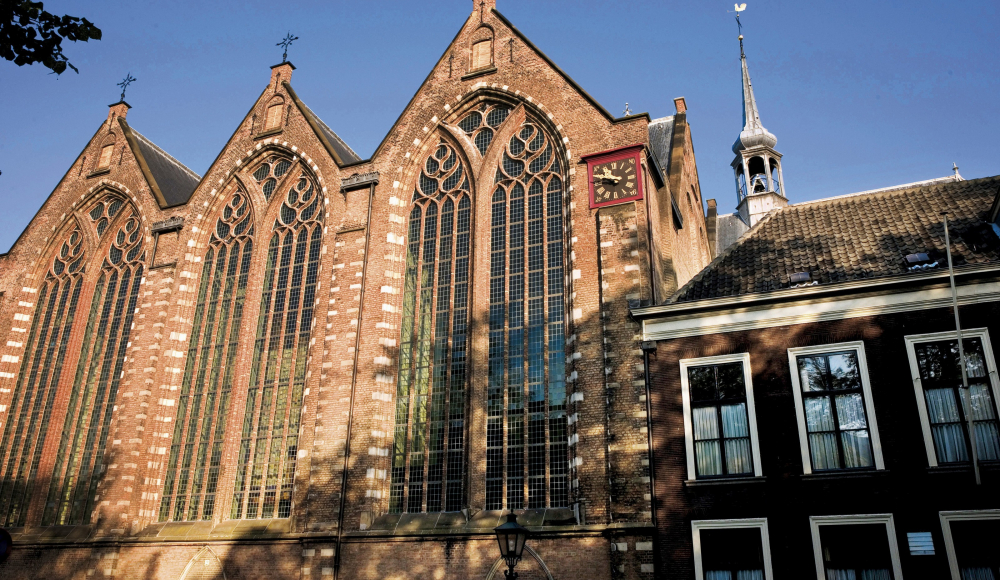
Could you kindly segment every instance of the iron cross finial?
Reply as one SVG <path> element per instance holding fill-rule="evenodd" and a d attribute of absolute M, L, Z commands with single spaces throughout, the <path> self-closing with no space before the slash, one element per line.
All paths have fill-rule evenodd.
<path fill-rule="evenodd" d="M 625 107 L 625 109 L 623 113 L 623 116 L 628 116 L 632 114 L 630 107 L 628 102 L 626 102 Z"/>
<path fill-rule="evenodd" d="M 130 71 L 121 83 L 117 83 L 117 86 L 121 87 L 122 89 L 120 100 L 124 102 L 125 92 L 128 86 L 133 82 L 137 80 L 131 76 Z"/>
<path fill-rule="evenodd" d="M 275 45 L 278 46 L 282 46 L 284 49 L 282 63 L 287 62 L 287 51 L 289 47 L 294 41 L 299 39 L 299 37 L 295 36 L 288 32 L 285 38 L 280 42 Z"/>

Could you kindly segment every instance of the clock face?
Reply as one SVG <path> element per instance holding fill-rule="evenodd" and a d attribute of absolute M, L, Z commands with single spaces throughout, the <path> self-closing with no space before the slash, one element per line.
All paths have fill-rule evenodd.
<path fill-rule="evenodd" d="M 612 158 L 604 156 L 594 159 L 588 163 L 591 188 L 591 207 L 598 207 L 642 198 L 641 174 L 641 167 L 638 161 L 638 152 L 634 149 L 623 154 L 619 154 Z"/>

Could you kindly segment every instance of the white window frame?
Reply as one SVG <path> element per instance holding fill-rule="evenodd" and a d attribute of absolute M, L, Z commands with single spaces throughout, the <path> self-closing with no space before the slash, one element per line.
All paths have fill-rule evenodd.
<path fill-rule="evenodd" d="M 892 514 L 861 514 L 855 515 L 809 516 L 814 556 L 816 568 L 817 580 L 826 580 L 820 532 L 820 526 L 843 525 L 858 525 L 885 524 L 893 573 L 893 580 L 903 580 L 899 548 Z"/>
<path fill-rule="evenodd" d="M 910 335 L 904 337 L 911 374 L 929 467 L 937 467 L 938 463 L 921 380 L 915 352 L 915 344 L 945 340 L 957 340 L 957 331 L 947 331 L 945 332 Z M 997 369 L 989 336 L 988 329 L 984 328 L 962 330 L 962 339 L 977 338 L 982 340 L 989 379 L 991 384 L 991 393 L 993 397 L 994 411 L 1000 418 L 1000 380 L 997 375 Z"/>
<path fill-rule="evenodd" d="M 746 393 L 748 420 L 754 468 L 753 477 L 762 477 L 762 471 L 757 430 L 756 417 L 751 374 L 749 353 L 734 354 L 690 359 L 683 359 L 679 361 L 680 366 L 684 420 L 684 428 L 687 459 L 687 468 L 688 482 L 697 480 L 696 464 L 694 448 L 692 413 L 691 399 L 688 381 L 688 368 L 693 367 L 739 362 L 743 364 L 744 378 Z"/>
<path fill-rule="evenodd" d="M 961 580 L 960 570 L 950 524 L 955 521 L 1000 520 L 1000 510 L 992 509 L 994 510 L 975 510 L 943 511 L 939 512 L 939 516 L 944 540 L 945 548 L 951 574 L 952 580 Z"/>
<path fill-rule="evenodd" d="M 773 576 L 767 522 L 767 518 L 749 518 L 744 519 L 698 520 L 692 520 L 691 525 L 692 529 L 693 551 L 695 567 L 696 580 L 704 580 L 704 568 L 702 560 L 701 537 L 701 531 L 707 529 L 759 529 L 761 537 L 765 580 L 773 580 Z"/>
<path fill-rule="evenodd" d="M 798 357 L 835 352 L 854 351 L 857 356 L 869 431 L 876 471 L 885 469 L 878 430 L 864 345 L 864 341 L 853 341 L 804 347 L 788 348 L 788 355 L 800 444 L 801 454 L 804 474 L 812 474 L 812 470 L 807 428 L 804 410 L 804 397 L 800 380 L 797 361 Z M 853 470 L 844 469 L 828 471 L 834 473 Z"/>

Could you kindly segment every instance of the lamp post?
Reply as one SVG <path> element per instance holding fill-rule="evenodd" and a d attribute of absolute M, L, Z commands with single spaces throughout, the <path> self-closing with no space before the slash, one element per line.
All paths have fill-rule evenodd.
<path fill-rule="evenodd" d="M 514 569 L 521 558 L 529 531 L 518 524 L 514 513 L 508 513 L 506 522 L 495 528 L 501 554 L 507 565 L 507 569 L 504 574 L 505 580 L 514 580 L 518 577 Z"/>

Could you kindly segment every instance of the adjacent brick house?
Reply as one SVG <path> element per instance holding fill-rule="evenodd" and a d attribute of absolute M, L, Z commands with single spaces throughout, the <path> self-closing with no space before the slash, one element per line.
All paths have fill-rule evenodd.
<path fill-rule="evenodd" d="M 686 579 L 879 578 L 995 578 L 998 572 L 996 541 L 1000 534 L 1000 385 L 996 339 L 1000 331 L 1000 177 L 962 181 L 956 177 L 773 209 L 662 305 L 631 310 L 642 323 L 651 393 L 658 573 Z M 968 383 L 964 388 L 951 294 L 942 211 L 948 215 Z"/>
<path fill-rule="evenodd" d="M 363 160 L 306 106 L 292 88 L 292 63 L 276 64 L 266 86 L 204 177 L 196 175 L 127 124 L 128 104 L 118 102 L 8 254 L 0 257 L 0 523 L 13 533 L 18 550 L 0 568 L 5 578 L 116 576 L 124 578 L 492 578 L 499 564 L 492 528 L 512 509 L 536 534 L 520 570 L 523 578 L 650 578 L 654 575 L 646 383 L 638 324 L 628 316 L 628 305 L 660 303 L 711 259 L 685 102 L 677 98 L 675 116 L 652 120 L 646 113 L 615 119 L 495 10 L 494 2 L 475 2 L 469 18 L 371 158 Z M 643 197 L 595 209 L 590 202 L 589 155 L 638 145 Z"/>

